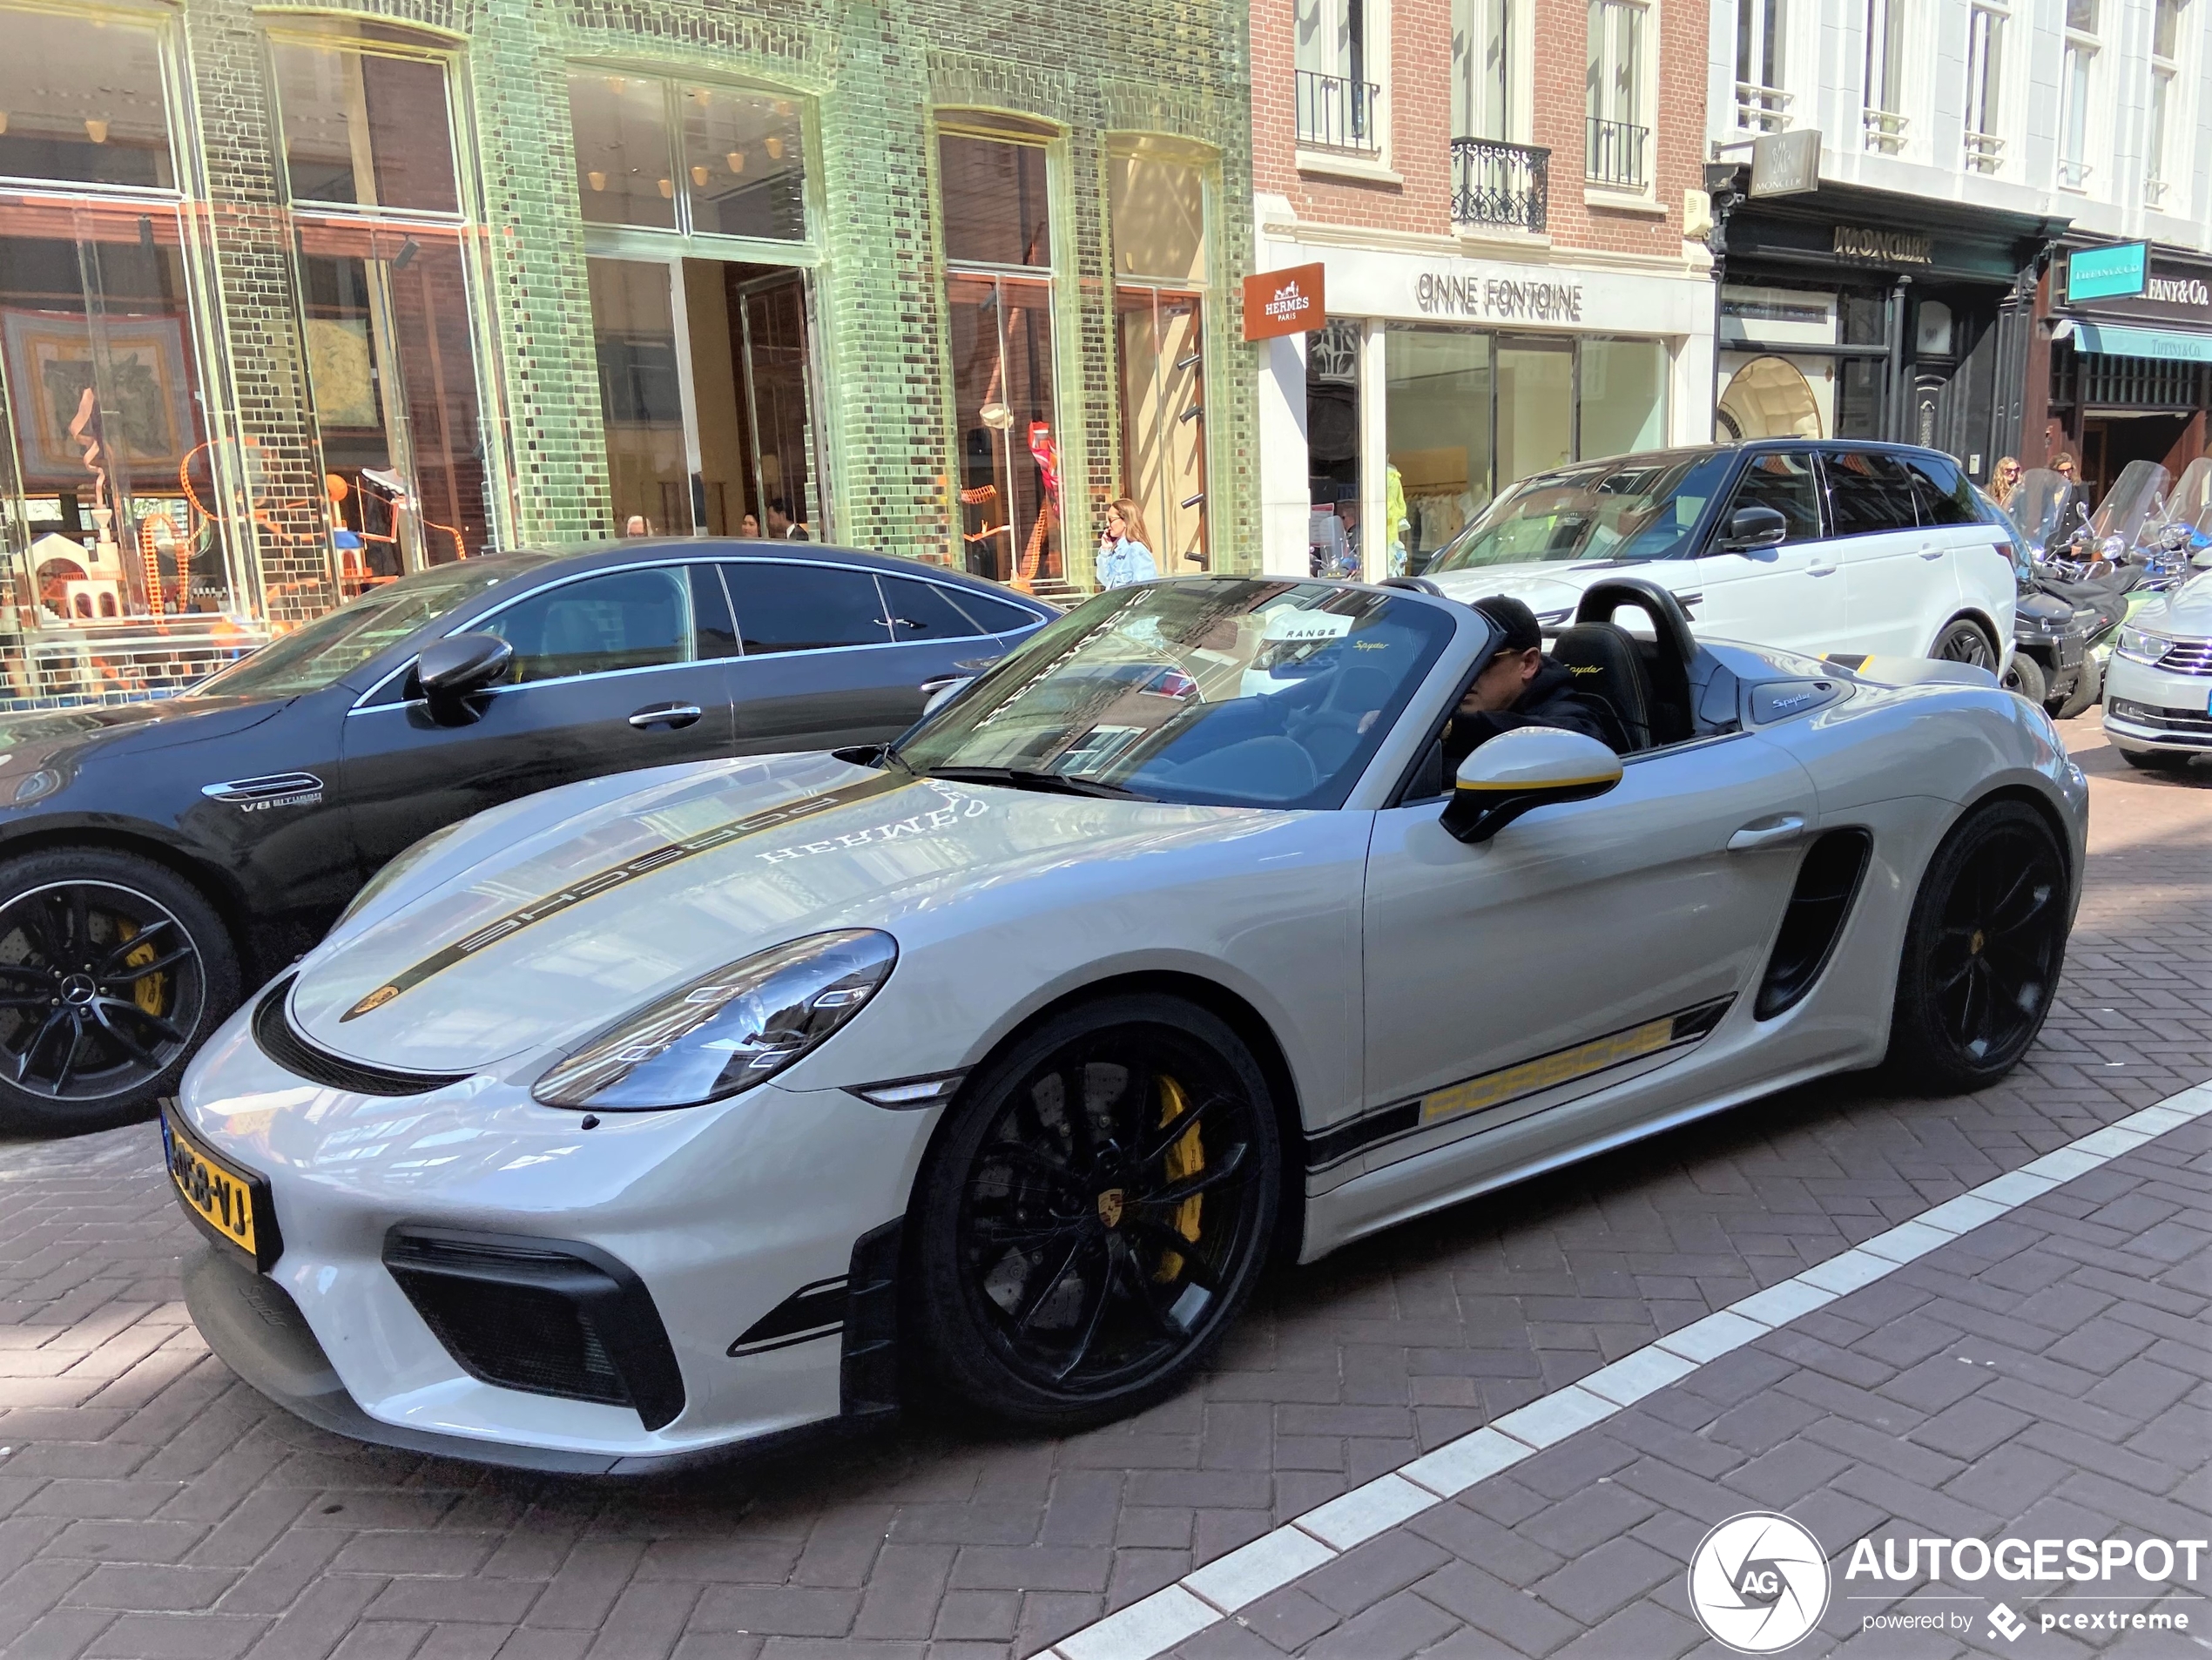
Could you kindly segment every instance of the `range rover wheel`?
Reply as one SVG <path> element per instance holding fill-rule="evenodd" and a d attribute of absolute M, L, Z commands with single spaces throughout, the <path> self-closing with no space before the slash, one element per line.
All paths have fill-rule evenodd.
<path fill-rule="evenodd" d="M 1961 663 L 1995 671 L 1998 661 L 1997 651 L 1987 635 L 1978 624 L 1962 617 L 1950 623 L 1939 638 L 1932 655 L 1941 660 Z"/>
<path fill-rule="evenodd" d="M 1281 1150 L 1265 1077 L 1234 1031 L 1209 1013 L 1170 997 L 1127 995 L 1055 1016 L 971 1083 L 938 1136 L 917 1185 L 910 1309 L 934 1381 L 986 1419 L 1059 1433 L 1133 1411 L 1171 1392 L 1201 1367 L 1250 1295 L 1268 1257 L 1278 1210 Z"/>
<path fill-rule="evenodd" d="M 2020 801 L 1998 801 L 1974 810 L 1944 840 L 1927 868 L 1912 912 L 1899 972 L 1889 1054 L 1889 1063 L 1901 1083 L 1935 1093 L 1984 1088 L 2008 1073 L 2029 1045 L 2048 1013 L 2061 968 L 2069 925 L 2067 879 L 2061 844 L 2040 813 Z"/>
<path fill-rule="evenodd" d="M 74 1134 L 145 1117 L 175 1086 L 192 1053 L 239 1000 L 240 970 L 221 919 L 195 887 L 152 860 L 105 849 L 44 851 L 0 864 L 0 1133 Z"/>

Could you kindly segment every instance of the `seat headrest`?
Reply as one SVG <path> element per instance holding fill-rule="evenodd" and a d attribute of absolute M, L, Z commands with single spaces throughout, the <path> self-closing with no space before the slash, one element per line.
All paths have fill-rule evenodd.
<path fill-rule="evenodd" d="M 1648 674 L 1635 640 L 1624 630 L 1610 623 L 1581 623 L 1561 630 L 1554 644 L 1551 655 L 1571 673 L 1575 692 L 1607 705 L 1621 725 L 1628 751 L 1640 750 L 1652 746 L 1652 698 Z"/>

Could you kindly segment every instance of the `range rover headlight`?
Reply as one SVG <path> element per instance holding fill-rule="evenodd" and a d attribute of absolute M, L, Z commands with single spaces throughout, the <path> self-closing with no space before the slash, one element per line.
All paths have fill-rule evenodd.
<path fill-rule="evenodd" d="M 2148 665 L 2155 665 L 2175 648 L 2176 641 L 2134 626 L 2123 626 L 2119 636 L 2116 649 L 2121 656 Z"/>
<path fill-rule="evenodd" d="M 644 1110 L 694 1105 L 725 1097 L 765 1081 L 823 1043 L 860 1009 L 885 982 L 896 961 L 897 944 L 884 932 L 858 928 L 811 935 L 761 951 L 691 982 L 618 1022 L 547 1072 L 532 1089 L 533 1098 L 546 1105 L 598 1110 Z"/>

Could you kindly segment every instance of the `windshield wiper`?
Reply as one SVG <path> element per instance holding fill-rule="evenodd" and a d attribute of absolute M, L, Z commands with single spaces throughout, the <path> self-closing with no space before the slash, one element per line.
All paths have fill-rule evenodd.
<path fill-rule="evenodd" d="M 1157 799 L 1120 785 L 1032 769 L 972 766 L 951 766 L 929 767 L 922 775 L 950 781 L 1000 784 L 1018 789 L 1098 798 L 1150 801 Z"/>

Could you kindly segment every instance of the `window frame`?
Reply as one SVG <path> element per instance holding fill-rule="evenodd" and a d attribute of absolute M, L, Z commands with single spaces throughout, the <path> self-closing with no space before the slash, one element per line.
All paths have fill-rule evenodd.
<path fill-rule="evenodd" d="M 321 32 L 300 25 L 304 20 L 279 14 L 261 30 L 268 60 L 269 85 L 278 165 L 287 206 L 295 213 L 304 211 L 311 217 L 340 216 L 348 219 L 387 219 L 396 224 L 466 225 L 480 217 L 472 194 L 473 170 L 465 164 L 465 134 L 462 120 L 466 78 L 461 74 L 460 47 L 375 39 Z M 273 52 L 278 46 L 307 46 L 361 57 L 380 57 L 433 64 L 443 72 L 448 151 L 454 165 L 455 206 L 449 211 L 335 201 L 293 193 L 290 163 L 284 148 L 283 104 Z M 367 17 L 355 21 L 375 23 L 383 20 Z M 413 32 L 415 24 L 392 24 Z"/>
<path fill-rule="evenodd" d="M 1989 175 L 2002 170 L 2006 138 L 2004 130 L 2010 100 L 2005 97 L 2006 38 L 2013 17 L 2009 0 L 1971 0 L 1969 10 L 1967 76 L 1962 130 L 1967 169 Z"/>
<path fill-rule="evenodd" d="M 1784 84 L 1788 78 L 1788 0 L 1737 0 L 1731 62 L 1735 131 L 1757 133 L 1786 131 L 1793 123 L 1789 109 L 1794 97 Z M 1753 80 L 1748 78 L 1754 68 L 1773 75 L 1773 80 Z"/>
<path fill-rule="evenodd" d="M 2191 83 L 2182 71 L 2190 57 L 2190 7 L 2188 0 L 2154 0 L 2149 57 L 2150 96 L 2147 107 L 2148 130 L 2142 189 L 2144 206 L 2154 211 L 2163 211 L 2168 192 L 2178 184 L 2186 185 L 2187 152 L 2193 111 L 2188 89 Z M 2159 52 L 2159 20 L 2162 12 L 2172 17 L 2175 27 L 2171 54 Z M 2185 178 L 2179 181 L 2164 177 L 2179 159 Z"/>
<path fill-rule="evenodd" d="M 0 0 L 0 19 L 13 11 L 64 17 L 103 27 L 117 24 L 142 30 L 154 37 L 172 182 L 168 186 L 107 184 L 27 175 L 0 175 L 0 190 L 12 194 L 24 192 L 112 198 L 124 201 L 179 203 L 193 193 L 190 150 L 179 131 L 180 121 L 192 110 L 190 82 L 179 32 L 183 24 L 171 13 L 119 7 L 71 4 L 64 0 Z"/>
<path fill-rule="evenodd" d="M 1307 62 L 1298 40 L 1298 8 L 1291 9 L 1292 136 L 1296 150 L 1323 162 L 1348 160 L 1389 167 L 1393 151 L 1390 118 L 1392 13 L 1389 0 L 1313 0 L 1326 21 L 1342 24 L 1346 37 L 1345 59 L 1324 65 Z M 1364 87 L 1368 98 L 1363 139 L 1350 130 L 1358 121 L 1356 105 L 1344 138 L 1336 141 L 1307 127 L 1300 75 L 1336 81 L 1347 90 Z M 1356 10 L 1359 26 L 1354 39 L 1350 19 Z"/>
<path fill-rule="evenodd" d="M 2060 188 L 2086 192 L 2096 166 L 2095 155 L 2099 148 L 2091 119 L 2099 98 L 2102 65 L 2101 24 L 2105 19 L 2101 8 L 2095 20 L 2099 27 L 2085 30 L 2067 22 L 2063 28 L 2055 151 L 2057 179 Z M 2067 151 L 2078 128 L 2079 147 L 2071 156 Z"/>
<path fill-rule="evenodd" d="M 1864 31 L 1862 58 L 1862 147 L 1876 153 L 1896 156 L 1905 154 L 1910 143 L 1911 118 L 1908 107 L 1915 91 L 1909 45 L 1917 22 L 1912 0 L 1865 0 L 1862 15 Z"/>
<path fill-rule="evenodd" d="M 1654 91 L 1659 25 L 1657 0 L 1588 0 L 1586 10 L 1584 175 L 1586 184 L 1604 192 L 1617 192 L 1649 199 L 1655 191 L 1657 111 Z M 1601 124 L 1637 134 L 1633 178 L 1624 179 L 1596 170 L 1597 130 Z M 1623 37 L 1629 55 L 1627 92 L 1622 94 Z M 1629 118 L 1622 118 L 1618 99 L 1627 98 Z"/>

